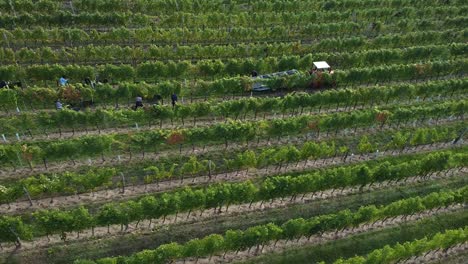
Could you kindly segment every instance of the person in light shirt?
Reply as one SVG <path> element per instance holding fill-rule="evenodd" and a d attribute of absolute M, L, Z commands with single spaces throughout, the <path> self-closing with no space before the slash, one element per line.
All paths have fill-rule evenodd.
<path fill-rule="evenodd" d="M 60 86 L 64 86 L 68 84 L 68 78 L 67 80 L 66 76 L 62 76 L 59 80 L 59 84 Z"/>
<path fill-rule="evenodd" d="M 62 110 L 63 108 L 62 104 L 59 99 L 57 101 L 56 99 L 55 105 L 57 110 Z"/>

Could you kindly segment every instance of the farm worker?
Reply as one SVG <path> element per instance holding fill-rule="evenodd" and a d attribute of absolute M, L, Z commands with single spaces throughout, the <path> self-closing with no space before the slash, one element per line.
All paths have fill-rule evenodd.
<path fill-rule="evenodd" d="M 159 95 L 154 95 L 153 97 L 154 105 L 159 105 L 159 101 L 163 98 L 158 94 Z"/>
<path fill-rule="evenodd" d="M 315 66 L 313 67 L 309 70 L 309 75 L 315 74 L 317 71 L 316 67 Z"/>
<path fill-rule="evenodd" d="M 172 104 L 172 105 L 174 108 L 178 100 L 177 96 L 174 92 L 171 96 Z"/>
<path fill-rule="evenodd" d="M 58 110 L 62 110 L 63 107 L 61 102 L 59 101 L 61 100 L 57 100 L 55 103 L 56 109 Z"/>
<path fill-rule="evenodd" d="M 95 82 L 91 81 L 92 80 L 88 77 L 87 76 L 84 80 L 84 82 L 85 84 L 91 86 L 94 90 L 95 88 Z"/>
<path fill-rule="evenodd" d="M 59 85 L 62 86 L 66 86 L 64 85 L 68 84 L 68 78 L 67 80 L 66 76 L 62 76 L 59 80 Z"/>
<path fill-rule="evenodd" d="M 142 98 L 139 94 L 136 98 L 136 104 L 135 109 L 137 109 L 139 107 L 143 107 Z"/>
<path fill-rule="evenodd" d="M 0 80 L 0 88 L 7 88 L 8 90 L 9 86 L 8 88 L 9 83 L 6 81 L 2 80 L 1 82 Z"/>

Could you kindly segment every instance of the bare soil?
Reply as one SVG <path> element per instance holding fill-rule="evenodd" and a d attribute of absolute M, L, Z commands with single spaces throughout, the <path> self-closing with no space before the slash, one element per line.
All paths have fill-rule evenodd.
<path fill-rule="evenodd" d="M 238 252 L 227 252 L 226 255 L 218 254 L 211 258 L 201 258 L 197 259 L 191 258 L 176 261 L 175 263 L 229 263 L 237 261 L 243 261 L 256 256 L 263 254 L 283 252 L 288 249 L 301 247 L 308 245 L 318 245 L 326 242 L 343 238 L 353 235 L 378 229 L 382 229 L 396 226 L 402 223 L 419 220 L 425 218 L 435 215 L 464 209 L 463 205 L 459 204 L 440 209 L 427 210 L 411 216 L 399 216 L 384 220 L 380 220 L 373 223 L 362 224 L 355 228 L 346 228 L 343 230 L 326 232 L 321 235 L 314 235 L 309 238 L 304 236 L 293 240 L 284 240 L 274 241 L 258 247 L 256 246 L 249 249 Z"/>
<path fill-rule="evenodd" d="M 240 215 L 247 212 L 262 211 L 277 208 L 281 208 L 297 204 L 309 203 L 313 201 L 326 199 L 386 188 L 400 186 L 425 181 L 452 177 L 458 175 L 455 170 L 450 170 L 442 173 L 435 173 L 427 177 L 418 176 L 409 178 L 405 181 L 395 182 L 383 182 L 379 184 L 367 185 L 361 189 L 357 186 L 341 189 L 335 189 L 314 193 L 308 193 L 303 196 L 278 198 L 270 201 L 261 201 L 250 204 L 245 204 L 225 206 L 221 208 L 202 210 L 195 210 L 191 213 L 186 212 L 168 216 L 164 219 L 143 220 L 138 223 L 136 222 L 130 223 L 128 229 L 121 229 L 121 225 L 111 225 L 108 232 L 107 227 L 98 227 L 94 229 L 94 236 L 92 230 L 84 230 L 80 233 L 78 238 L 78 233 L 69 234 L 67 238 L 68 243 L 75 241 L 96 239 L 116 237 L 125 234 L 143 234 L 151 232 L 156 232 L 164 227 L 173 223 L 191 223 L 204 221 L 222 216 L 231 216 Z M 35 238 L 31 241 L 24 241 L 20 249 L 15 248 L 13 245 L 4 245 L 0 252 L 4 253 L 21 250 L 26 251 L 41 247 L 47 247 L 58 244 L 64 244 L 59 235 L 52 235 L 48 237 L 39 237 Z M 466 175 L 467 170 L 462 171 L 462 175 Z"/>
<path fill-rule="evenodd" d="M 171 123 L 168 119 L 159 126 L 159 121 L 152 125 L 146 124 L 138 124 L 138 128 L 134 123 L 131 127 L 127 125 L 119 125 L 98 130 L 96 127 L 89 127 L 87 131 L 82 128 L 76 128 L 74 133 L 71 128 L 62 129 L 62 134 L 57 131 L 45 134 L 35 134 L 31 135 L 24 132 L 20 133 L 21 142 L 50 141 L 58 139 L 69 139 L 76 138 L 87 135 L 124 134 L 136 132 L 140 132 L 149 131 L 156 128 L 169 129 L 174 129 L 200 127 L 206 127 L 218 123 L 225 122 L 226 120 L 223 116 L 216 117 L 210 116 L 212 117 L 198 117 L 194 125 L 193 119 L 188 119 L 183 123 L 179 120 L 175 120 Z M 349 112 L 362 109 L 368 109 L 369 105 L 362 105 L 343 107 L 329 106 L 321 109 L 320 112 L 317 108 L 311 109 L 304 109 L 303 115 L 320 114 L 327 114 L 339 112 Z M 258 117 L 256 118 L 251 114 L 249 114 L 245 117 L 240 116 L 238 120 L 247 121 L 269 120 L 280 119 L 286 117 L 291 117 L 300 116 L 299 109 L 296 109 L 295 114 L 290 113 L 283 116 L 281 113 L 258 113 Z M 414 101 L 407 101 L 403 102 L 399 102 L 398 105 L 406 106 L 414 104 Z M 435 97 L 433 98 L 427 98 L 426 101 L 440 101 L 448 99 Z M 392 101 L 388 104 L 382 103 L 376 103 L 375 106 L 383 106 L 383 110 L 388 105 L 395 104 Z M 14 143 L 18 142 L 16 138 L 8 138 L 10 143 Z M 6 144 L 6 143 L 0 140 L 0 144 Z M 233 119 L 235 117 L 229 117 Z"/>
<path fill-rule="evenodd" d="M 83 167 L 87 166 L 100 167 L 106 167 L 124 164 L 134 164 L 146 160 L 150 160 L 155 161 L 160 158 L 173 155 L 179 151 L 171 148 L 157 152 L 146 152 L 144 156 L 138 153 L 128 154 L 130 153 L 115 153 L 111 156 L 105 156 L 104 160 L 100 158 L 84 158 L 71 161 L 67 161 L 49 162 L 47 170 L 42 164 L 35 165 L 32 169 L 25 167 L 15 169 L 11 167 L 4 167 L 0 169 L 0 179 L 5 180 L 31 176 L 36 174 L 78 170 Z M 354 137 L 357 135 L 370 134 L 385 131 L 397 131 L 405 127 L 411 127 L 420 126 L 424 124 L 420 124 L 411 123 L 404 126 L 394 127 L 396 126 L 387 125 L 381 128 L 359 128 L 355 130 L 345 129 L 336 133 L 322 133 L 319 135 L 310 136 L 306 135 L 288 136 L 277 139 L 261 139 L 256 141 L 231 143 L 228 147 L 229 151 L 245 149 L 255 147 L 275 146 L 285 144 L 292 144 L 301 145 L 307 141 L 328 139 L 340 137 Z M 180 151 L 182 155 L 200 155 L 212 152 L 223 152 L 227 150 L 223 143 L 222 144 L 206 145 L 205 147 L 193 146 L 183 146 Z M 437 125 L 454 123 L 458 122 L 451 120 L 438 120 Z M 430 126 L 436 125 L 434 121 L 426 121 L 425 125 Z M 441 143 L 436 143 L 432 145 L 437 145 Z"/>
<path fill-rule="evenodd" d="M 468 242 L 464 242 L 466 243 L 461 243 L 451 247 L 445 250 L 439 249 L 430 251 L 421 256 L 414 256 L 408 259 L 397 262 L 400 264 L 420 264 L 437 263 L 441 263 L 450 258 L 453 258 L 460 255 L 468 253 Z M 465 262 L 457 262 L 460 263 L 467 263 Z M 450 263 L 452 262 L 447 262 Z"/>
<path fill-rule="evenodd" d="M 292 165 L 288 167 L 285 167 L 280 170 L 275 170 L 274 165 L 261 170 L 251 171 L 244 170 L 239 173 L 220 174 L 212 175 L 211 179 L 207 176 L 197 177 L 183 181 L 177 180 L 165 181 L 158 184 L 139 185 L 125 188 L 125 193 L 122 188 L 118 188 L 76 195 L 62 196 L 33 200 L 32 207 L 29 201 L 20 201 L 8 204 L 0 204 L 0 214 L 22 214 L 41 209 L 64 208 L 75 207 L 82 204 L 98 204 L 113 201 L 122 201 L 140 197 L 146 194 L 155 194 L 179 188 L 185 186 L 199 186 L 204 184 L 208 184 L 222 182 L 239 182 L 254 178 L 267 176 L 282 173 L 303 171 L 309 169 L 308 164 L 302 164 L 301 167 Z M 457 169 L 453 169 L 446 171 L 431 174 L 427 179 L 433 179 L 450 176 L 465 175 L 468 171 L 467 167 Z M 413 177 L 401 182 L 401 183 L 419 181 L 424 177 Z M 328 164 L 325 159 L 322 163 L 314 163 L 320 167 L 324 167 Z M 384 186 L 390 184 L 389 182 L 375 183 L 375 185 Z M 333 159 L 329 159 L 330 164 L 336 165 Z"/>

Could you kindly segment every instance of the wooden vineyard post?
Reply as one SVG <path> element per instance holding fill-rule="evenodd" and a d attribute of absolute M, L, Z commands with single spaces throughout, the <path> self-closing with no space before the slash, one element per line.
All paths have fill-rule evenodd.
<path fill-rule="evenodd" d="M 126 180 L 124 175 L 121 171 L 120 173 L 121 177 L 122 191 L 120 192 L 125 193 L 125 188 Z"/>
<path fill-rule="evenodd" d="M 31 207 L 32 206 L 33 206 L 32 200 L 30 195 L 29 192 L 25 186 L 22 187 L 24 192 L 27 196 Z"/>

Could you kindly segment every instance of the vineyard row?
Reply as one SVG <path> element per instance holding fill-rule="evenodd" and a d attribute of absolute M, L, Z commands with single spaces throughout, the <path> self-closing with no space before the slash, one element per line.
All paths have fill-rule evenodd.
<path fill-rule="evenodd" d="M 383 126 L 391 124 L 398 126 L 405 122 L 426 120 L 433 118 L 437 120 L 442 116 L 463 116 L 466 109 L 466 100 L 454 102 L 447 102 L 425 106 L 417 106 L 413 107 L 381 111 L 376 109 L 354 111 L 350 113 L 336 113 L 325 115 L 310 116 L 306 115 L 284 119 L 279 119 L 248 122 L 234 121 L 220 123 L 207 127 L 182 129 L 178 130 L 154 130 L 137 133 L 93 136 L 85 136 L 73 139 L 36 142 L 25 144 L 19 143 L 0 146 L 0 163 L 15 166 L 17 160 L 21 164 L 24 160 L 31 166 L 31 161 L 61 160 L 65 158 L 102 155 L 106 153 L 127 152 L 132 150 L 139 150 L 143 152 L 150 150 L 161 150 L 174 145 L 216 142 L 224 143 L 226 148 L 229 142 L 246 142 L 262 138 L 279 137 L 304 133 L 326 131 L 327 133 L 344 129 L 355 129 L 359 127 Z"/>
<path fill-rule="evenodd" d="M 128 28 L 149 27 L 156 29 L 165 29 L 177 27 L 183 27 L 192 29 L 199 28 L 222 28 L 238 26 L 262 28 L 274 25 L 299 25 L 307 21 L 319 21 L 336 22 L 351 21 L 355 22 L 366 21 L 375 21 L 376 17 L 387 22 L 401 18 L 412 19 L 420 17 L 429 17 L 437 19 L 462 15 L 468 11 L 466 5 L 436 6 L 429 6 L 415 7 L 408 6 L 397 11 L 393 8 L 383 7 L 360 9 L 353 12 L 349 11 L 312 11 L 288 12 L 256 12 L 254 17 L 250 11 L 244 11 L 233 13 L 213 13 L 199 14 L 179 12 L 173 14 L 154 16 L 138 13 L 114 12 L 85 12 L 75 13 L 63 10 L 43 12 L 18 12 L 0 17 L 0 25 L 10 25 L 10 29 L 17 27 L 35 27 L 39 26 L 52 27 L 58 26 L 63 27 L 124 27 Z"/>
<path fill-rule="evenodd" d="M 438 0 L 430 0 L 425 1 L 417 0 L 406 1 L 392 0 L 377 1 L 375 0 L 363 2 L 359 0 L 347 0 L 329 3 L 322 0 L 318 1 L 304 0 L 287 1 L 283 0 L 265 1 L 253 1 L 239 0 L 227 2 L 219 0 L 207 2 L 202 2 L 191 0 L 172 0 L 166 1 L 162 0 L 150 1 L 151 2 L 141 0 L 133 1 L 123 1 L 99 0 L 95 1 L 77 0 L 70 1 L 73 12 L 94 12 L 107 13 L 111 10 L 118 12 L 125 12 L 130 9 L 135 13 L 139 13 L 159 16 L 181 12 L 200 14 L 209 13 L 235 13 L 248 11 L 253 12 L 294 12 L 298 10 L 318 10 L 325 13 L 328 10 L 341 11 L 348 9 L 361 9 L 381 7 L 393 8 L 410 7 L 416 6 L 422 8 L 428 6 L 440 5 L 442 1 Z M 0 3 L 0 10 L 8 12 L 27 12 L 33 10 L 43 13 L 51 12 L 55 12 L 63 8 L 63 1 L 49 0 L 35 1 L 31 0 L 19 1 L 14 1 L 2 0 Z M 449 5 L 462 5 L 467 3 L 461 0 L 452 0 Z"/>
<path fill-rule="evenodd" d="M 383 220 L 394 217 L 412 215 L 425 210 L 434 209 L 448 206 L 452 204 L 465 202 L 467 188 L 462 188 L 455 191 L 435 192 L 425 196 L 403 199 L 384 206 L 377 207 L 373 205 L 362 207 L 356 211 L 344 210 L 334 214 L 322 215 L 308 219 L 299 218 L 290 220 L 279 226 L 272 223 L 251 227 L 245 230 L 228 230 L 224 235 L 213 234 L 200 239 L 193 239 L 183 244 L 174 243 L 164 244 L 153 250 L 145 250 L 127 257 L 106 258 L 98 260 L 98 264 L 115 264 L 118 260 L 127 263 L 167 263 L 182 258 L 208 256 L 229 251 L 245 250 L 251 247 L 282 239 L 292 240 L 304 236 L 309 237 L 329 231 L 355 227 L 365 223 L 372 223 L 378 220 Z M 80 263 L 90 263 L 88 260 Z M 461 236 L 465 240 L 465 235 Z"/>
<path fill-rule="evenodd" d="M 383 248 L 377 249 L 364 256 L 358 256 L 347 259 L 340 259 L 334 262 L 334 264 L 354 264 L 377 263 L 387 263 L 403 261 L 414 256 L 419 256 L 425 253 L 427 254 L 434 250 L 444 250 L 444 252 L 451 247 L 456 246 L 454 245 L 468 241 L 468 227 L 463 228 L 465 229 L 447 230 L 443 233 L 437 233 L 431 238 L 426 237 L 422 239 L 406 242 L 402 244 L 398 243 L 392 246 L 387 245 Z"/>
<path fill-rule="evenodd" d="M 63 131 L 70 129 L 86 130 L 97 125 L 102 129 L 112 127 L 133 126 L 138 123 L 140 127 L 159 121 L 160 125 L 164 122 L 177 120 L 182 121 L 192 118 L 195 126 L 197 120 L 207 117 L 224 119 L 231 118 L 237 119 L 251 114 L 255 118 L 265 113 L 292 114 L 300 114 L 313 109 L 326 109 L 343 107 L 347 109 L 355 109 L 357 105 L 367 105 L 371 107 L 396 102 L 411 101 L 415 98 L 422 101 L 436 99 L 441 96 L 444 98 L 456 96 L 463 98 L 468 82 L 467 78 L 458 80 L 436 81 L 414 85 L 404 84 L 391 86 L 354 89 L 341 89 L 309 94 L 299 93 L 281 98 L 261 97 L 253 97 L 217 102 L 197 102 L 190 104 L 181 104 L 174 108 L 167 105 L 148 107 L 138 111 L 128 110 L 110 110 L 98 109 L 94 111 L 77 112 L 72 110 L 29 112 L 24 112 L 11 117 L 0 118 L 0 132 L 6 136 L 13 136 L 17 133 L 41 134 L 45 131 L 53 131 L 55 127 Z M 17 106 L 17 97 L 25 96 L 31 100 L 53 101 L 57 97 L 64 97 L 52 90 L 38 90 L 33 89 L 24 91 L 7 90 L 0 91 L 0 102 L 5 108 Z M 129 102 L 141 92 L 136 85 L 120 85 L 116 92 L 116 104 L 120 101 Z M 30 92 L 43 92 L 39 95 Z M 101 99 L 93 97 L 96 101 Z M 71 91 L 68 89 L 61 92 Z M 24 92 L 28 95 L 19 94 Z"/>
<path fill-rule="evenodd" d="M 252 42 L 265 41 L 289 41 L 293 40 L 310 41 L 324 38 L 337 37 L 349 37 L 359 35 L 376 36 L 380 34 L 399 33 L 409 33 L 414 31 L 431 30 L 446 30 L 450 28 L 454 30 L 464 30 L 467 18 L 463 16 L 454 16 L 443 20 L 413 19 L 401 21 L 397 24 L 385 23 L 376 23 L 370 30 L 368 21 L 359 23 L 351 22 L 327 23 L 322 24 L 308 23 L 295 26 L 287 26 L 279 25 L 262 28 L 255 28 L 238 26 L 221 29 L 213 29 L 209 28 L 201 29 L 175 28 L 154 30 L 149 27 L 134 29 L 130 29 L 123 27 L 113 28 L 106 31 L 98 31 L 94 29 L 87 31 L 76 28 L 63 28 L 45 29 L 41 27 L 34 29 L 27 29 L 17 28 L 13 30 L 0 29 L 0 33 L 4 36 L 0 42 L 4 45 L 33 45 L 64 44 L 72 46 L 77 45 L 102 43 L 107 44 L 122 43 L 133 44 L 137 39 L 147 43 L 163 45 L 208 43 Z"/>
<path fill-rule="evenodd" d="M 224 158 L 218 165 L 210 158 L 203 160 L 199 160 L 194 155 L 187 159 L 176 160 L 171 165 L 170 160 L 144 168 L 145 174 L 142 178 L 145 184 L 167 180 L 180 176 L 182 181 L 185 175 L 191 176 L 207 174 L 211 175 L 225 171 L 254 168 L 259 169 L 271 165 L 275 165 L 279 168 L 295 162 L 297 166 L 301 160 L 327 158 L 337 154 L 337 148 L 333 142 L 326 142 L 319 145 L 312 142 L 306 142 L 303 147 L 299 149 L 293 146 L 286 146 L 274 148 L 267 148 L 257 153 L 250 150 L 238 153 L 234 158 Z M 68 172 L 27 178 L 2 187 L 0 198 L 0 203 L 10 203 L 27 195 L 31 199 L 40 198 L 44 195 L 53 197 L 59 194 L 71 194 L 87 192 L 102 188 L 107 188 L 113 185 L 122 186 L 122 179 L 115 181 L 119 171 L 114 168 L 105 168 L 101 169 L 92 169 L 82 173 L 74 173 Z M 464 166 L 463 154 L 453 151 L 437 161 L 440 170 L 449 167 Z M 360 153 L 372 152 L 378 145 L 361 140 L 358 149 Z M 409 166 L 406 174 L 399 172 L 394 173 L 400 179 L 417 173 L 411 170 Z M 403 163 L 401 158 L 392 158 L 380 160 L 385 166 L 389 165 L 388 161 Z M 363 180 L 374 180 L 381 181 L 388 180 L 385 175 L 375 177 L 371 176 Z M 351 146 L 341 146 L 339 155 L 346 155 Z M 398 135 L 404 144 L 408 135 Z M 135 184 L 139 180 L 132 180 L 139 175 L 129 177 Z M 422 159 L 416 155 L 412 155 L 415 160 Z M 356 182 L 350 175 L 347 180 Z M 434 155 L 430 155 L 425 159 L 431 159 Z M 279 177 L 271 177 L 274 181 Z M 402 159 L 407 161 L 407 156 Z"/>

